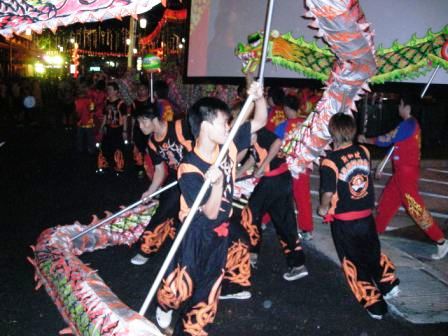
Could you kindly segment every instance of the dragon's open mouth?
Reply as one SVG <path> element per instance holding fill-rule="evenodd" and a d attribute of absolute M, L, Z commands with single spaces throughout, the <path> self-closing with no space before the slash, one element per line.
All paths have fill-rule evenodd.
<path fill-rule="evenodd" d="M 256 55 L 257 56 L 255 51 L 247 51 L 249 52 L 240 53 L 238 54 L 238 58 L 242 61 L 243 67 L 247 67 L 250 62 L 256 59 Z"/>

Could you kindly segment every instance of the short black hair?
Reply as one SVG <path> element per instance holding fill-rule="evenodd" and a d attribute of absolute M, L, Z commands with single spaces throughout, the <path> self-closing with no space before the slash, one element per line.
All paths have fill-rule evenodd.
<path fill-rule="evenodd" d="M 216 118 L 218 111 L 220 111 L 230 116 L 230 111 L 228 105 L 220 99 L 213 97 L 205 97 L 200 99 L 194 104 L 190 108 L 188 112 L 188 119 L 191 129 L 193 135 L 196 139 L 199 136 L 200 128 L 203 121 L 207 121 L 212 122 Z"/>
<path fill-rule="evenodd" d="M 416 105 L 418 100 L 415 95 L 409 94 L 402 94 L 401 97 L 400 97 L 404 104 L 404 105 L 408 105 L 412 107 L 411 108 Z"/>
<path fill-rule="evenodd" d="M 140 118 L 154 119 L 156 118 L 160 120 L 161 118 L 157 104 L 149 102 L 145 104 L 138 107 L 135 112 L 134 117 L 137 121 Z"/>
<path fill-rule="evenodd" d="M 284 101 L 285 94 L 282 88 L 281 87 L 273 86 L 269 88 L 268 93 L 268 97 L 271 97 L 275 105 L 283 105 Z"/>
<path fill-rule="evenodd" d="M 106 86 L 105 80 L 103 79 L 99 80 L 96 84 L 96 89 L 99 90 L 104 91 Z"/>
<path fill-rule="evenodd" d="M 154 84 L 154 90 L 156 93 L 158 98 L 164 99 L 168 99 L 169 87 L 165 81 L 161 80 L 157 80 Z"/>
<path fill-rule="evenodd" d="M 119 86 L 117 82 L 108 82 L 106 86 L 111 86 L 115 91 L 119 92 Z"/>
<path fill-rule="evenodd" d="M 298 110 L 299 106 L 299 100 L 297 96 L 293 95 L 286 95 L 284 99 L 284 106 L 288 107 L 296 111 Z"/>
<path fill-rule="evenodd" d="M 342 113 L 337 113 L 330 118 L 329 125 L 329 131 L 335 143 L 340 144 L 346 142 L 352 141 L 355 136 L 357 130 L 356 125 L 354 118 L 350 115 Z"/>

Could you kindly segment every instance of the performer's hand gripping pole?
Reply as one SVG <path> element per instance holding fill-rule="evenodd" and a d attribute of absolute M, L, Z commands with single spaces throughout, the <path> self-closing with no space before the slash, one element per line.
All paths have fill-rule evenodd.
<path fill-rule="evenodd" d="M 157 291 L 165 273 L 169 266 L 189 227 L 210 185 L 210 180 L 206 179 L 199 192 L 193 204 L 174 241 L 172 246 L 159 271 L 139 312 L 140 315 L 144 316 L 149 306 Z M 230 132 L 228 137 L 222 147 L 214 164 L 214 167 L 218 167 L 224 158 L 230 145 L 234 138 L 239 128 L 246 116 L 254 99 L 253 95 L 249 95 Z M 274 0 L 269 0 L 269 6 L 265 29 L 264 41 L 262 55 L 260 70 L 260 75 L 258 81 L 262 86 L 264 74 L 264 64 L 266 60 L 267 49 L 269 37 L 272 14 L 273 10 Z"/>
<path fill-rule="evenodd" d="M 132 209 L 141 204 L 146 202 L 165 191 L 177 185 L 177 181 L 175 181 L 171 183 L 158 190 L 152 194 L 134 203 L 114 214 L 104 219 L 98 223 L 94 225 L 83 231 L 71 238 L 71 242 L 78 238 L 101 226 L 110 221 L 118 217 L 124 213 Z"/>

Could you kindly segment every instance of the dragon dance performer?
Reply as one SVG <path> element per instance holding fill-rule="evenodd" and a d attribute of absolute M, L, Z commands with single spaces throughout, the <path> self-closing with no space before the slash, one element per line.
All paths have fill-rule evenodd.
<path fill-rule="evenodd" d="M 174 111 L 173 107 L 171 103 L 168 99 L 169 87 L 166 82 L 162 80 L 159 80 L 154 83 L 154 93 L 155 99 L 159 107 L 159 112 L 163 120 L 167 121 L 171 121 L 175 119 Z"/>
<path fill-rule="evenodd" d="M 398 111 L 400 116 L 403 120 L 395 129 L 385 135 L 373 138 L 366 138 L 363 136 L 358 136 L 358 141 L 373 144 L 382 147 L 394 146 L 394 151 L 392 155 L 394 172 L 386 186 L 381 196 L 377 210 L 376 223 L 378 233 L 383 233 L 397 211 L 402 203 L 410 216 L 425 233 L 432 240 L 437 244 L 437 252 L 431 255 L 432 259 L 438 260 L 444 258 L 448 252 L 448 243 L 441 229 L 424 205 L 423 200 L 418 191 L 418 184 L 420 173 L 420 160 L 421 130 L 417 120 L 411 116 L 412 109 L 413 97 L 403 96 L 401 99 Z"/>
<path fill-rule="evenodd" d="M 312 209 L 310 189 L 310 181 L 311 169 L 307 168 L 296 177 L 292 179 L 293 183 L 293 191 L 294 199 L 297 211 L 297 223 L 302 239 L 307 240 L 312 239 L 313 224 L 312 215 Z M 299 110 L 299 102 L 297 97 L 292 95 L 287 95 L 284 100 L 284 110 L 287 120 L 278 125 L 275 130 L 275 134 L 281 139 L 284 139 L 290 132 L 295 130 L 302 125 L 306 118 L 302 115 L 297 115 L 297 111 Z"/>
<path fill-rule="evenodd" d="M 230 112 L 228 106 L 217 98 L 202 98 L 193 105 L 189 111 L 188 115 L 192 131 L 196 139 L 196 147 L 185 156 L 178 169 L 178 180 L 181 191 L 181 204 L 180 219 L 185 219 L 205 179 L 210 178 L 211 185 L 180 246 L 170 265 L 157 294 L 158 304 L 156 311 L 157 321 L 162 328 L 166 328 L 171 322 L 173 309 L 179 310 L 180 316 L 174 328 L 174 335 L 207 335 L 209 328 L 215 317 L 217 309 L 228 251 L 229 223 L 232 207 L 232 199 L 237 158 L 237 152 L 250 146 L 250 135 L 265 125 L 267 117 L 267 111 L 262 89 L 258 83 L 254 83 L 249 91 L 255 101 L 255 115 L 252 121 L 244 123 L 238 131 L 224 159 L 218 168 L 213 167 L 221 147 L 225 142 L 229 132 L 229 122 Z"/>
<path fill-rule="evenodd" d="M 121 174 L 124 170 L 124 158 L 123 153 L 124 141 L 127 137 L 127 126 L 126 122 L 127 116 L 127 108 L 123 100 L 119 98 L 119 91 L 118 84 L 114 82 L 108 83 L 106 88 L 107 96 L 104 107 L 104 117 L 102 125 L 100 129 L 105 134 L 102 138 L 102 148 L 98 155 L 98 168 L 97 172 L 101 173 L 108 167 L 113 166 L 117 175 Z"/>
<path fill-rule="evenodd" d="M 329 131 L 333 139 L 334 149 L 321 163 L 321 201 L 318 210 L 319 215 L 323 216 L 325 222 L 330 222 L 333 241 L 347 281 L 358 302 L 362 304 L 372 318 L 381 319 L 388 310 L 386 300 L 399 294 L 399 279 L 395 278 L 394 266 L 388 257 L 381 253 L 381 248 L 372 213 L 372 209 L 374 205 L 374 190 L 370 170 L 370 154 L 364 146 L 353 145 L 352 141 L 356 132 L 355 120 L 349 115 L 338 113 L 331 118 L 329 124 Z"/>
<path fill-rule="evenodd" d="M 284 91 L 281 87 L 273 86 L 269 88 L 267 95 L 267 101 L 269 106 L 268 115 L 268 121 L 265 128 L 272 132 L 278 124 L 282 122 L 286 119 L 285 114 L 283 108 L 283 102 L 285 95 Z"/>
<path fill-rule="evenodd" d="M 146 149 L 148 140 L 148 136 L 143 133 L 140 128 L 136 116 L 137 111 L 141 109 L 146 105 L 150 104 L 150 100 L 147 86 L 141 83 L 137 88 L 137 96 L 134 100 L 131 106 L 131 114 L 132 118 L 131 125 L 132 123 L 131 130 L 132 133 L 131 138 L 134 144 L 133 151 L 133 157 L 137 170 L 138 177 L 141 178 L 144 176 L 144 157 L 146 153 Z"/>
<path fill-rule="evenodd" d="M 150 137 L 148 143 L 148 149 L 151 160 L 155 167 L 154 176 L 148 189 L 142 196 L 142 199 L 152 194 L 163 184 L 168 184 L 176 180 L 177 169 L 186 152 L 192 150 L 192 136 L 188 125 L 186 119 L 181 119 L 174 122 L 169 122 L 162 119 L 157 104 L 146 104 L 136 111 L 135 117 L 143 134 Z M 177 185 L 161 194 L 159 201 L 159 206 L 142 236 L 138 247 L 139 253 L 131 259 L 131 263 L 135 265 L 142 265 L 147 262 L 150 255 L 158 252 L 167 239 L 174 239 L 179 223 L 178 217 L 180 192 Z"/>
<path fill-rule="evenodd" d="M 264 128 L 258 131 L 253 147 L 256 151 L 251 151 L 251 155 L 248 160 L 252 165 L 257 164 L 254 175 L 260 179 L 249 199 L 248 206 L 243 210 L 241 222 L 249 234 L 251 245 L 251 263 L 254 267 L 257 262 L 262 240 L 261 227 L 263 215 L 268 213 L 278 234 L 289 269 L 283 276 L 285 280 L 290 281 L 297 280 L 308 275 L 305 265 L 305 257 L 299 240 L 297 236 L 297 229 L 294 214 L 292 186 L 292 177 L 289 171 L 284 157 L 280 149 L 282 142 L 275 134 Z M 246 162 L 243 169 L 249 166 Z"/>

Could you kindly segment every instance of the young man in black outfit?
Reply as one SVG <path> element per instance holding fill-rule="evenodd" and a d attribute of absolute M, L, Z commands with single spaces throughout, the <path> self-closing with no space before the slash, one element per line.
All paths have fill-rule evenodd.
<path fill-rule="evenodd" d="M 323 159 L 321 165 L 321 182 L 320 186 L 321 198 L 318 214 L 324 217 L 324 222 L 331 222 L 331 231 L 336 250 L 348 283 L 357 300 L 367 311 L 372 318 L 381 319 L 388 309 L 385 301 L 399 294 L 399 280 L 395 275 L 395 267 L 391 261 L 386 255 L 381 253 L 381 249 L 372 212 L 374 205 L 374 190 L 370 170 L 370 155 L 368 150 L 363 146 L 354 145 L 352 141 L 356 132 L 356 125 L 354 119 L 348 115 L 338 113 L 331 118 L 329 124 L 329 131 L 333 140 L 334 150 Z"/>

